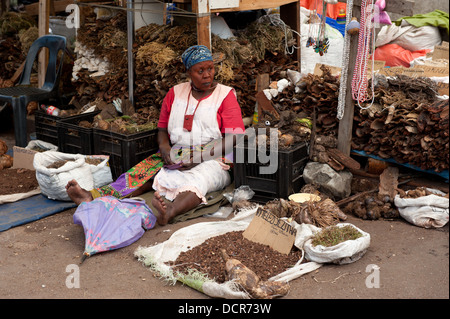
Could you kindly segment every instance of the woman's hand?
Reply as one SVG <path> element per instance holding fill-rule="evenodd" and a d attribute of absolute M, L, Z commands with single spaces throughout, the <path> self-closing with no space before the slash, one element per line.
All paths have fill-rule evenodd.
<path fill-rule="evenodd" d="M 160 148 L 161 155 L 163 160 L 164 164 L 169 165 L 171 165 L 175 163 L 172 161 L 170 153 L 171 153 L 171 146 L 169 145 L 161 145 Z"/>
<path fill-rule="evenodd" d="M 174 164 L 174 163 L 171 158 L 171 150 L 172 148 L 170 144 L 170 140 L 168 134 L 167 129 L 159 128 L 157 138 L 157 140 L 159 148 L 163 161 L 166 165 L 170 165 Z"/>
<path fill-rule="evenodd" d="M 181 171 L 182 171 L 191 169 L 198 165 L 200 163 L 188 162 L 183 162 L 179 163 L 182 165 L 177 169 Z"/>
<path fill-rule="evenodd" d="M 180 167 L 176 169 L 183 171 L 191 169 L 193 168 L 202 162 L 201 156 L 201 152 L 191 151 L 190 151 L 180 158 Z"/>

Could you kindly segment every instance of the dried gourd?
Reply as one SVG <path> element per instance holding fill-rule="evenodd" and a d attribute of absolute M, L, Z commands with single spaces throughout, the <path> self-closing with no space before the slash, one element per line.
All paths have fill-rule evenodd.
<path fill-rule="evenodd" d="M 4 169 L 9 168 L 13 166 L 13 157 L 7 154 L 2 154 L 4 155 L 0 155 L 0 165 L 1 169 Z"/>
<path fill-rule="evenodd" d="M 0 155 L 6 154 L 6 153 L 8 149 L 8 147 L 6 143 L 2 140 L 0 140 Z"/>

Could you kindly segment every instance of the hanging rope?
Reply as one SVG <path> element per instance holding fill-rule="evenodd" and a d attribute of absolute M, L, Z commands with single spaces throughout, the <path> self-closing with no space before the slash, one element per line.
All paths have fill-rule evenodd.
<path fill-rule="evenodd" d="M 372 79 L 372 100 L 368 107 L 363 107 L 360 103 L 365 101 L 369 98 L 367 94 L 368 79 L 367 76 L 367 65 L 370 53 L 370 44 L 374 47 L 375 39 L 374 24 L 372 20 L 373 16 L 373 10 L 374 6 L 372 0 L 372 4 L 368 6 L 368 0 L 362 0 L 361 7 L 361 17 L 358 44 L 358 49 L 352 83 L 352 98 L 357 101 L 360 108 L 365 109 L 369 108 L 372 106 L 374 98 L 374 82 Z M 372 54 L 372 76 L 374 69 L 374 58 Z"/>
<path fill-rule="evenodd" d="M 337 113 L 337 117 L 340 121 L 343 117 L 345 108 L 346 93 L 347 87 L 348 70 L 349 60 L 350 45 L 350 41 L 351 35 L 345 32 L 343 52 L 343 56 L 341 68 L 340 85 L 338 100 Z M 346 29 L 352 18 L 353 0 L 347 0 L 346 11 Z"/>
<path fill-rule="evenodd" d="M 289 29 L 293 34 L 296 34 L 300 39 L 301 37 L 300 33 L 292 29 L 288 26 L 285 23 L 280 17 L 280 14 L 270 14 L 268 15 L 264 15 L 259 18 L 258 18 L 257 22 L 260 23 L 266 23 L 268 22 L 275 26 L 282 28 L 284 32 L 285 36 L 285 54 L 287 54 L 291 55 L 294 53 L 295 49 L 301 48 L 294 45 L 293 44 L 291 50 L 289 50 L 288 41 L 288 33 Z"/>

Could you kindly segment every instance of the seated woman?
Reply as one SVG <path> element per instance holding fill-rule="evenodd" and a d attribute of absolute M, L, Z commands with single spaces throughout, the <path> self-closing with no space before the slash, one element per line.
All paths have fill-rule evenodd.
<path fill-rule="evenodd" d="M 228 164 L 233 161 L 228 159 L 238 136 L 245 131 L 240 108 L 234 89 L 214 81 L 215 70 L 212 54 L 206 46 L 197 45 L 189 48 L 182 54 L 182 60 L 191 81 L 176 85 L 169 90 L 162 104 L 158 126 L 157 140 L 159 147 L 159 153 L 150 156 L 123 174 L 113 183 L 89 191 L 82 189 L 74 179 L 65 186 L 69 197 L 77 204 L 102 196 L 114 196 L 120 198 L 139 195 L 153 188 L 156 192 L 151 204 L 158 210 L 157 223 L 163 226 L 176 216 L 185 213 L 203 203 L 207 202 L 205 197 L 207 193 L 222 189 L 231 183 Z M 153 185 L 147 182 L 154 177 Z M 163 196 L 170 202 L 165 203 Z"/>

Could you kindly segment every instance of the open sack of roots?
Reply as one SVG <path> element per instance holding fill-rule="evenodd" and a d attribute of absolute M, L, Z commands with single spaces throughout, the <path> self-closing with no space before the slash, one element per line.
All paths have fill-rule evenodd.
<path fill-rule="evenodd" d="M 219 261 L 224 264 L 227 275 L 225 281 L 220 283 L 206 274 L 194 269 L 190 271 L 178 271 L 172 266 L 182 252 L 186 252 L 200 245 L 209 239 L 231 232 L 244 231 L 248 226 L 255 215 L 257 207 L 239 211 L 231 220 L 199 223 L 182 228 L 177 231 L 165 242 L 148 247 L 139 247 L 135 252 L 135 256 L 146 266 L 173 285 L 178 281 L 211 297 L 232 299 L 265 298 L 273 298 L 282 296 L 288 293 L 289 289 L 288 282 L 318 268 L 322 265 L 314 262 L 303 262 L 303 258 L 299 259 L 292 267 L 268 279 L 263 279 L 240 260 L 231 255 L 228 250 L 224 253 L 218 252 L 224 257 Z M 298 228 L 297 237 L 304 237 L 304 233 Z M 308 231 L 308 235 L 312 232 Z"/>

